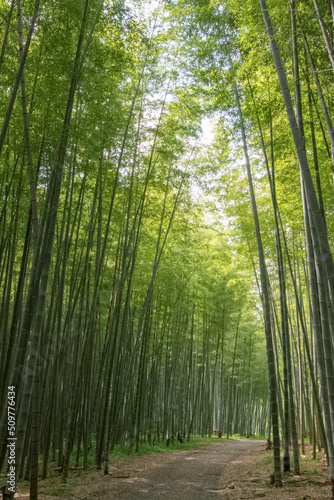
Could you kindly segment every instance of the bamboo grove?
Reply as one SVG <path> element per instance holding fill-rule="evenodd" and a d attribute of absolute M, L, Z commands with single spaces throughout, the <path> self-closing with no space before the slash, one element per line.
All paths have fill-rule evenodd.
<path fill-rule="evenodd" d="M 144 443 L 171 442 L 178 436 L 188 440 L 192 434 L 211 435 L 214 429 L 227 435 L 261 435 L 273 441 L 275 486 L 281 486 L 282 470 L 289 471 L 292 452 L 294 474 L 300 474 L 299 455 L 309 438 L 314 451 L 324 449 L 331 471 L 334 497 L 334 464 L 333 267 L 333 175 L 334 141 L 332 119 L 334 1 L 228 1 L 184 0 L 156 3 L 92 0 L 25 2 L 4 0 L 1 4 L 0 103 L 2 119 L 0 137 L 0 288 L 1 471 L 6 476 L 8 464 L 8 391 L 15 394 L 16 480 L 30 480 L 30 499 L 37 499 L 37 481 L 57 465 L 65 482 L 72 462 L 87 468 L 91 462 L 108 474 L 110 452 L 118 445 L 133 453 Z M 203 130 L 209 122 L 215 137 L 207 139 Z"/>

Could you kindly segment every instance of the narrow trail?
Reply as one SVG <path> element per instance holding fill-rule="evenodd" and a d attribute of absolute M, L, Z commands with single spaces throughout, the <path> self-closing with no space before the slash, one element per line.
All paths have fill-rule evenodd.
<path fill-rule="evenodd" d="M 96 484 L 86 492 L 86 496 L 78 494 L 74 496 L 83 500 L 93 499 L 97 500 L 101 499 L 134 500 L 211 500 L 222 498 L 223 489 L 231 483 L 230 474 L 235 466 L 240 466 L 245 455 L 263 450 L 265 441 L 231 440 L 224 440 L 198 449 L 165 454 L 153 455 L 145 457 L 140 457 L 130 464 L 117 468 L 110 468 L 110 474 L 98 485 Z"/>

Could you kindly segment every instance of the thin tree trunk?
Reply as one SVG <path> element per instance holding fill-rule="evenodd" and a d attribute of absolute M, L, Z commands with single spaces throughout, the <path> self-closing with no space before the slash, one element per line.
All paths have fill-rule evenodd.
<path fill-rule="evenodd" d="M 323 35 L 323 36 L 327 49 L 330 59 L 334 70 L 334 49 L 330 40 L 324 20 L 317 0 L 313 0 L 314 5 L 315 9 Z"/>
<path fill-rule="evenodd" d="M 268 368 L 270 392 L 271 412 L 273 431 L 274 472 L 274 484 L 278 487 L 282 487 L 281 472 L 280 445 L 277 399 L 277 394 L 276 375 L 271 328 L 270 309 L 270 303 L 267 279 L 267 273 L 262 244 L 261 235 L 254 192 L 251 173 L 245 132 L 243 122 L 243 118 L 240 104 L 238 91 L 236 82 L 234 82 L 234 86 L 240 122 L 246 166 L 254 220 L 259 256 L 262 297 L 265 332 L 266 340 Z"/>
<path fill-rule="evenodd" d="M 26 42 L 21 56 L 18 70 L 14 84 L 4 120 L 0 134 L 0 155 L 1 155 L 4 144 L 9 123 L 14 105 L 16 98 L 18 89 L 22 79 L 22 75 L 26 61 L 31 40 L 33 34 L 38 13 L 39 10 L 40 0 L 36 0 L 33 15 L 31 20 L 30 27 Z"/>
<path fill-rule="evenodd" d="M 323 262 L 330 288 L 332 307 L 334 299 L 334 266 L 333 259 L 329 244 L 326 230 L 312 180 L 302 136 L 296 121 L 287 80 L 278 49 L 265 0 L 260 0 L 260 3 L 267 31 L 278 76 L 293 137 L 300 165 L 302 178 L 305 186 L 307 204 L 314 220 L 314 224 L 318 241 L 320 255 L 318 256 Z"/>
<path fill-rule="evenodd" d="M 6 49 L 10 27 L 13 12 L 15 4 L 15 0 L 12 0 L 10 9 L 8 14 L 7 15 L 7 20 L 4 38 L 2 44 L 0 56 L 0 73 L 2 68 Z"/>

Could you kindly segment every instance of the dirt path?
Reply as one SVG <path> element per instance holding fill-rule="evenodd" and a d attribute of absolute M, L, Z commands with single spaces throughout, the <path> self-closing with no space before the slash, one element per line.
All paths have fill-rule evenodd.
<path fill-rule="evenodd" d="M 87 500 L 113 499 L 124 500 L 212 500 L 224 497 L 223 493 L 229 482 L 229 473 L 233 471 L 234 467 L 241 463 L 249 453 L 257 453 L 266 446 L 263 441 L 231 440 L 219 442 L 193 450 L 162 454 L 136 458 L 131 464 L 123 464 L 121 468 L 110 468 L 110 475 L 106 476 L 97 484 L 91 484 L 88 491 L 83 492 L 82 488 L 77 488 L 72 497 Z M 233 489 L 233 484 L 229 486 Z"/>
<path fill-rule="evenodd" d="M 120 460 L 109 467 L 109 474 L 105 475 L 96 470 L 85 471 L 78 469 L 72 470 L 67 489 L 60 491 L 60 478 L 56 476 L 40 483 L 40 500 L 105 500 L 256 500 L 261 497 L 270 500 L 328 500 L 330 493 L 329 471 L 324 458 L 318 457 L 317 461 L 312 460 L 312 446 L 306 445 L 306 455 L 301 455 L 302 476 L 295 476 L 291 473 L 283 476 L 283 488 L 275 488 L 270 483 L 270 476 L 272 472 L 272 451 L 265 451 L 266 441 L 238 440 L 216 440 L 213 444 L 203 446 L 197 449 L 165 453 L 157 453 L 141 456 L 133 456 Z M 29 496 L 26 491 L 16 497 L 25 498 Z M 51 495 L 51 488 L 53 484 L 55 497 Z"/>

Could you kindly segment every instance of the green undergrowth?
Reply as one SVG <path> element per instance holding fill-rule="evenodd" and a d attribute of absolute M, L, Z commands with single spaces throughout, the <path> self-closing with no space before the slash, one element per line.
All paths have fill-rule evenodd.
<path fill-rule="evenodd" d="M 148 443 L 144 443 L 140 444 L 138 452 L 130 453 L 129 445 L 119 446 L 121 445 L 116 446 L 112 452 L 109 457 L 110 461 L 128 457 L 132 455 L 142 456 L 147 454 L 156 453 L 165 453 L 177 451 L 181 450 L 185 450 L 194 449 L 204 445 L 209 444 L 213 442 L 213 438 L 211 437 L 192 436 L 188 443 L 186 438 L 182 444 L 176 440 L 170 443 L 167 447 L 165 442 L 162 442 L 150 445 Z"/>
<path fill-rule="evenodd" d="M 53 479 L 40 482 L 39 488 L 39 492 L 44 495 L 56 496 L 61 498 L 65 496 L 71 495 L 71 491 L 79 484 L 79 478 L 77 477 L 68 479 L 66 483 L 59 483 L 59 479 L 55 484 L 54 477 Z M 51 484 L 48 484 L 50 480 L 51 481 Z"/>
<path fill-rule="evenodd" d="M 109 457 L 109 462 L 111 463 L 120 459 L 124 459 L 130 456 L 141 456 L 153 453 L 166 453 L 181 450 L 187 450 L 196 448 L 208 444 L 213 443 L 215 436 L 211 437 L 191 436 L 190 441 L 185 440 L 181 443 L 175 439 L 173 443 L 172 439 L 167 447 L 165 440 L 154 444 L 144 443 L 140 443 L 138 452 L 130 451 L 130 445 L 126 443 L 122 445 L 119 444 L 115 446 Z M 91 467 L 95 465 L 95 450 L 93 445 L 88 454 L 88 467 Z M 74 447 L 70 460 L 70 467 L 76 467 L 76 460 L 77 452 Z M 79 467 L 82 465 L 83 453 L 80 453 Z"/>
<path fill-rule="evenodd" d="M 181 450 L 185 450 L 194 449 L 200 446 L 213 443 L 226 438 L 226 434 L 219 438 L 216 436 L 191 436 L 189 443 L 186 437 L 182 443 L 176 440 L 171 440 L 169 446 L 166 446 L 166 442 L 162 441 L 151 445 L 148 442 L 140 443 L 138 452 L 130 451 L 130 445 L 126 443 L 122 445 L 119 444 L 115 446 L 109 457 L 109 461 L 110 463 L 116 460 L 126 458 L 130 456 L 141 456 L 153 453 L 166 453 Z M 267 439 L 263 436 L 259 435 L 253 435 L 249 438 L 243 435 L 237 434 L 230 436 L 230 439 L 239 439 L 262 440 Z M 88 454 L 88 467 L 94 466 L 95 462 L 95 448 L 94 444 Z M 76 461 L 77 451 L 75 446 L 70 459 L 70 467 L 77 467 Z M 81 452 L 80 457 L 79 466 L 82 466 L 83 452 Z"/>
<path fill-rule="evenodd" d="M 323 454 L 318 452 L 316 454 L 316 458 L 313 458 L 313 450 L 310 444 L 305 443 L 305 448 L 306 450 L 305 455 L 300 454 L 300 465 L 301 475 L 306 477 L 311 478 L 320 473 L 326 466 Z M 274 467 L 273 452 L 268 450 L 265 454 L 262 459 L 262 464 L 265 468 L 268 474 L 272 473 Z M 294 463 L 292 450 L 290 450 L 290 463 L 291 473 L 283 473 L 283 479 L 294 475 Z M 283 464 L 283 451 L 281 451 L 281 464 Z"/>

